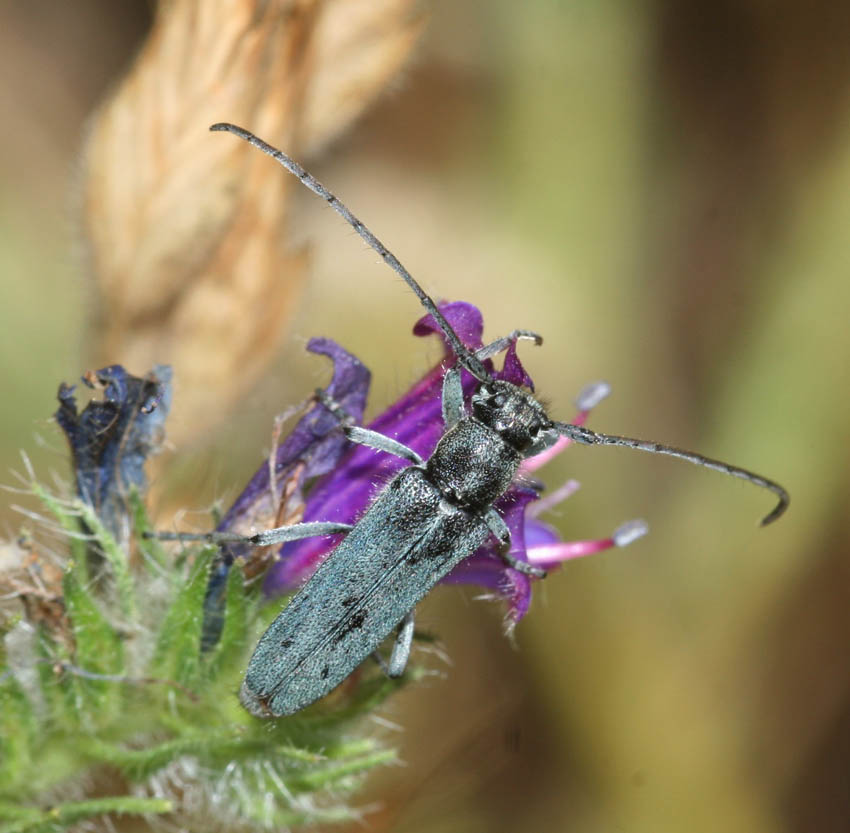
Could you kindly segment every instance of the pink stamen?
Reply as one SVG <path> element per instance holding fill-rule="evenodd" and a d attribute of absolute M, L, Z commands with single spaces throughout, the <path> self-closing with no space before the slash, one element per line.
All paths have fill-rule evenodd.
<path fill-rule="evenodd" d="M 526 512 L 527 517 L 536 518 L 542 513 L 547 511 L 568 498 L 580 488 L 580 483 L 576 480 L 572 479 L 567 481 L 558 488 L 535 501 L 528 506 Z"/>
<path fill-rule="evenodd" d="M 594 540 L 555 543 L 531 547 L 527 551 L 529 563 L 545 568 L 557 566 L 565 561 L 596 553 L 616 546 L 620 547 L 627 546 L 648 533 L 648 526 L 645 521 L 639 519 L 626 522 L 616 529 L 612 536 L 607 538 Z"/>
<path fill-rule="evenodd" d="M 615 546 L 615 540 L 609 537 L 604 539 L 566 542 L 549 544 L 532 547 L 527 550 L 528 561 L 535 566 L 547 568 L 556 566 L 566 561 L 600 552 Z"/>

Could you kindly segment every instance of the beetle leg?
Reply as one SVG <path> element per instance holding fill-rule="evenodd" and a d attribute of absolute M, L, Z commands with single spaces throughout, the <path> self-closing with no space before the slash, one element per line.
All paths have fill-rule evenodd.
<path fill-rule="evenodd" d="M 495 509 L 490 509 L 483 515 L 489 529 L 499 543 L 499 556 L 507 566 L 533 578 L 542 578 L 546 575 L 545 571 L 518 559 L 510 553 L 511 537 L 509 529 L 502 518 Z"/>
<path fill-rule="evenodd" d="M 425 461 L 417 452 L 396 440 L 380 433 L 356 425 L 353 417 L 346 412 L 341 405 L 327 395 L 325 391 L 318 389 L 315 393 L 318 400 L 339 420 L 341 429 L 349 441 L 397 456 L 410 461 L 415 465 L 422 465 Z"/>
<path fill-rule="evenodd" d="M 372 657 L 378 664 L 385 675 L 392 679 L 402 676 L 409 659 L 414 631 L 414 612 L 412 609 L 400 623 L 388 664 L 377 650 L 372 653 Z"/>
<path fill-rule="evenodd" d="M 162 540 L 201 541 L 218 544 L 229 543 L 241 543 L 257 546 L 265 546 L 312 537 L 345 533 L 353 528 L 353 524 L 334 522 L 305 522 L 269 529 L 250 536 L 232 532 L 180 533 L 165 532 L 145 533 L 145 536 Z"/>
<path fill-rule="evenodd" d="M 448 369 L 444 377 L 442 391 L 442 413 L 445 426 L 447 430 L 457 424 L 465 415 L 460 369 L 457 365 Z"/>
<path fill-rule="evenodd" d="M 422 465 L 425 460 L 414 450 L 394 439 L 375 431 L 356 426 L 343 426 L 342 430 L 351 442 L 395 455 L 408 460 L 415 465 Z"/>
<path fill-rule="evenodd" d="M 409 658 L 414 631 L 414 613 L 412 609 L 405 617 L 400 624 L 395 642 L 390 657 L 387 673 L 390 678 L 402 677 Z"/>
<path fill-rule="evenodd" d="M 480 360 L 484 360 L 493 356 L 509 348 L 512 344 L 518 340 L 532 340 L 537 345 L 542 344 L 543 340 L 540 335 L 531 331 L 522 329 L 518 329 L 513 331 L 507 336 L 498 339 L 478 349 L 475 353 L 475 357 Z"/>

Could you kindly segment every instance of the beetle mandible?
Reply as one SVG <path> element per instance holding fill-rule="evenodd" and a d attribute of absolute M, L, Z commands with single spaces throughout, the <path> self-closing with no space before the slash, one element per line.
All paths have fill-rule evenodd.
<path fill-rule="evenodd" d="M 380 240 L 328 190 L 292 159 L 246 130 L 229 123 L 217 123 L 210 130 L 231 132 L 269 155 L 334 208 L 408 285 L 440 328 L 458 362 L 445 373 L 441 406 L 446 430 L 428 460 L 392 438 L 355 425 L 335 402 L 320 396 L 350 441 L 400 456 L 411 463 L 388 483 L 356 524 L 308 522 L 268 530 L 248 537 L 227 533 L 162 535 L 265 546 L 321 535 L 347 533 L 263 634 L 250 660 L 239 696 L 245 708 L 259 717 L 290 715 L 322 697 L 348 677 L 398 627 L 398 632 L 386 671 L 393 677 L 403 673 L 411 648 L 414 607 L 442 577 L 494 535 L 500 555 L 509 567 L 539 578 L 545 573 L 510 554 L 510 532 L 493 504 L 509 487 L 522 461 L 551 447 L 562 436 L 585 445 L 614 445 L 671 456 L 749 481 L 778 495 L 778 504 L 761 522 L 763 526 L 776 520 L 789 505 L 789 495 L 781 485 L 745 469 L 666 445 L 596 432 L 582 426 L 551 420 L 532 392 L 492 376 L 483 362 L 518 339 L 543 340 L 534 333 L 520 329 L 474 352 L 465 346 L 429 295 Z M 478 381 L 467 414 L 461 382 L 461 367 Z"/>

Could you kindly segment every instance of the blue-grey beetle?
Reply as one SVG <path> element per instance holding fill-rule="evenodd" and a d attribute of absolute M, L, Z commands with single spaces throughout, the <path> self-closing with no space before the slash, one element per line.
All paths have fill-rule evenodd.
<path fill-rule="evenodd" d="M 530 391 L 491 376 L 483 362 L 520 337 L 541 341 L 533 332 L 517 331 L 474 352 L 464 345 L 435 304 L 399 261 L 347 207 L 292 159 L 240 127 L 220 122 L 210 130 L 231 132 L 267 153 L 332 206 L 410 287 L 439 326 L 458 361 L 445 375 L 442 397 L 445 432 L 428 461 L 394 439 L 352 424 L 332 400 L 324 403 L 336 413 L 349 440 L 406 458 L 411 463 L 391 480 L 355 525 L 313 522 L 272 529 L 247 538 L 227 533 L 192 536 L 220 542 L 239 541 L 259 546 L 342 532 L 346 535 L 268 628 L 252 655 L 240 693 L 242 704 L 258 717 L 289 715 L 316 701 L 337 686 L 398 627 L 398 632 L 387 670 L 393 677 L 402 674 L 411 649 L 414 607 L 440 579 L 493 535 L 499 543 L 501 556 L 511 568 L 540 577 L 542 571 L 510 555 L 510 531 L 492 505 L 510 485 L 522 461 L 550 447 L 562 436 L 586 445 L 615 445 L 677 457 L 748 481 L 775 493 L 780 501 L 761 523 L 774 522 L 787 508 L 790 496 L 779 484 L 744 469 L 661 444 L 594 432 L 582 426 L 551 420 Z M 465 368 L 479 383 L 466 413 L 459 369 Z"/>

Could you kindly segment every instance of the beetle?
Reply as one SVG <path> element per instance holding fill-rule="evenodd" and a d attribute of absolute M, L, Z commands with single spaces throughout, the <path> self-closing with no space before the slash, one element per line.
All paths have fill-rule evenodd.
<path fill-rule="evenodd" d="M 318 391 L 319 399 L 336 417 L 348 440 L 402 457 L 410 463 L 387 484 L 356 523 L 307 522 L 268 530 L 246 538 L 230 533 L 165 536 L 266 546 L 321 535 L 347 533 L 267 629 L 252 654 L 240 692 L 241 703 L 259 718 L 293 714 L 327 694 L 353 672 L 394 630 L 398 631 L 386 671 L 392 677 L 403 673 L 411 648 L 415 606 L 441 578 L 476 551 L 491 535 L 497 540 L 501 557 L 509 567 L 539 579 L 546 573 L 510 554 L 510 531 L 492 504 L 509 488 L 523 460 L 549 449 L 561 436 L 584 445 L 611 445 L 671 456 L 745 480 L 775 493 L 779 503 L 762 521 L 763 526 L 776 520 L 787 508 L 790 496 L 779 484 L 743 468 L 666 445 L 592 431 L 583 426 L 552 420 L 529 390 L 492 376 L 484 362 L 520 339 L 543 341 L 536 333 L 520 329 L 474 352 L 466 347 L 430 297 L 388 248 L 336 197 L 292 159 L 243 128 L 219 122 L 209 129 L 232 133 L 268 154 L 330 205 L 407 284 L 438 325 L 457 361 L 445 373 L 442 390 L 443 434 L 428 460 L 394 439 L 356 425 L 340 406 Z M 467 413 L 461 381 L 461 368 L 471 373 L 477 384 Z"/>

